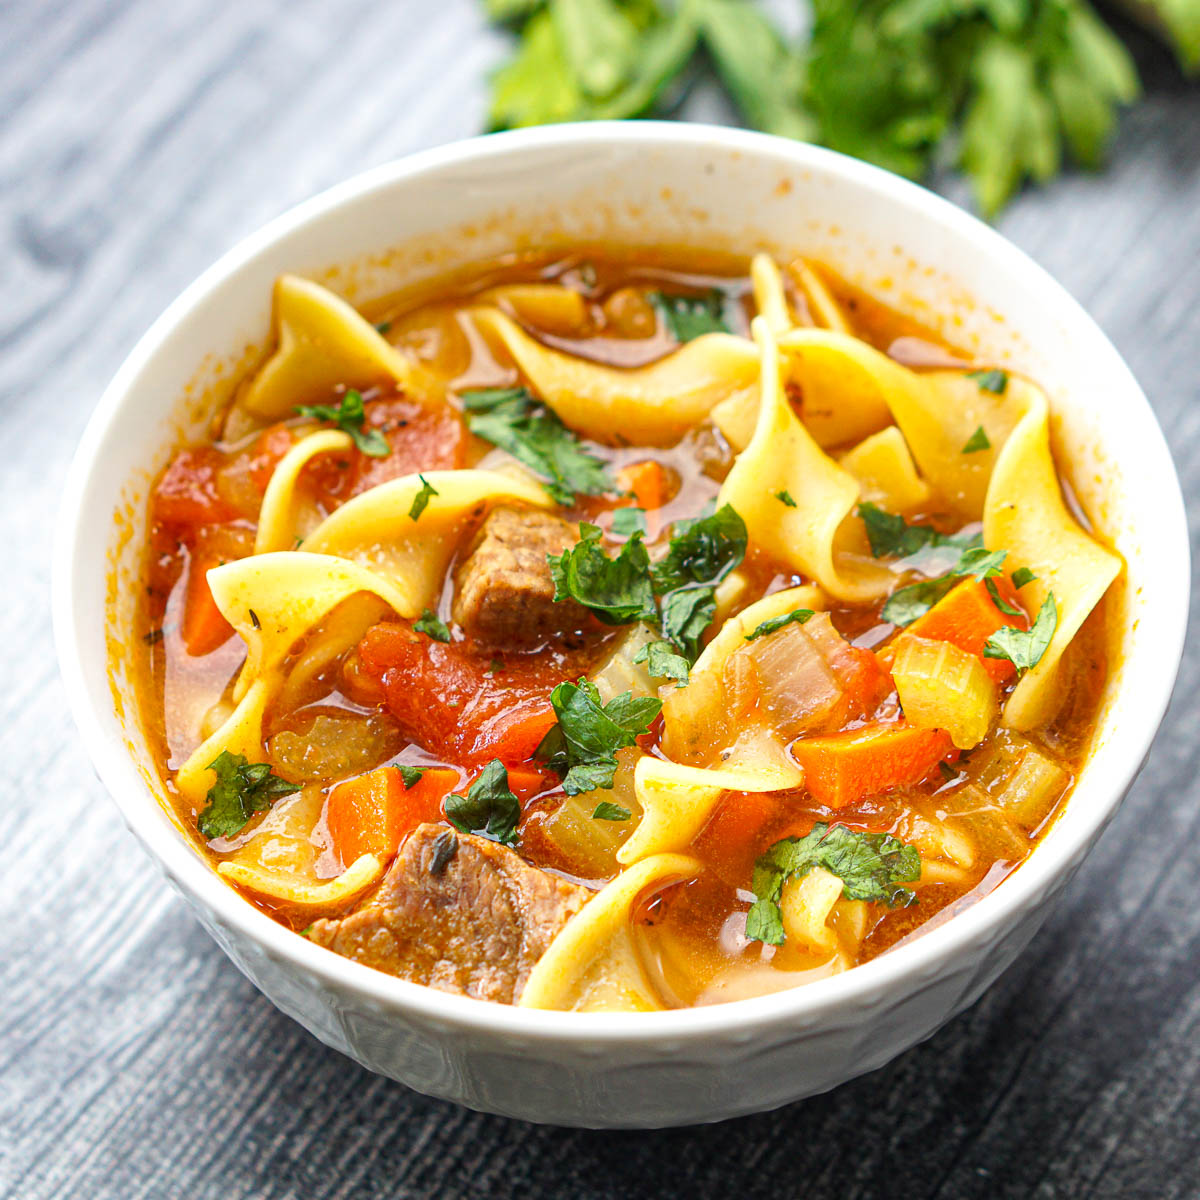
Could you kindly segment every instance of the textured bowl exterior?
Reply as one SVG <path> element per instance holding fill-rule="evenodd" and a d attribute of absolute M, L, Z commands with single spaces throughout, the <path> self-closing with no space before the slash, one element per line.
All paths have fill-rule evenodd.
<path fill-rule="evenodd" d="M 436 1097 L 527 1120 L 599 1127 L 650 1127 L 711 1121 L 786 1104 L 877 1068 L 971 1004 L 1024 948 L 1112 815 L 1142 762 L 1169 698 L 1182 647 L 1189 588 L 1188 539 L 1178 481 L 1152 411 L 1116 351 L 1064 290 L 994 232 L 931 194 L 877 170 L 812 147 L 732 130 L 644 123 L 560 127 L 477 139 L 378 168 L 284 215 L 229 253 L 180 297 L 140 342 L 105 393 L 81 444 L 66 491 L 55 553 L 54 628 L 71 707 L 96 768 L 129 825 L 233 962 L 270 1000 L 325 1042 L 369 1068 Z M 810 254 L 927 321 L 984 358 L 1025 369 L 1048 388 L 1078 491 L 1129 564 L 1118 634 L 1123 648 L 1092 753 L 1070 802 L 1030 859 L 995 891 L 937 928 L 852 972 L 780 994 L 703 1009 L 651 1014 L 561 1014 L 503 1008 L 407 984 L 332 955 L 281 928 L 223 884 L 166 813 L 133 700 L 124 640 L 111 627 L 129 621 L 148 483 L 177 436 L 201 428 L 205 406 L 170 408 L 168 398 L 227 389 L 235 368 L 212 357 L 266 340 L 271 282 L 283 270 L 311 274 L 360 301 L 506 251 L 602 241 Z"/>

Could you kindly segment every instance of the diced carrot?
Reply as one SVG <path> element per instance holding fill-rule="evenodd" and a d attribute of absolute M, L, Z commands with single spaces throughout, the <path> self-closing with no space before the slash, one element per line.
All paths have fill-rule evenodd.
<path fill-rule="evenodd" d="M 1008 660 L 983 657 L 985 644 L 993 633 L 1008 624 L 1027 630 L 1029 623 L 1027 617 L 1007 617 L 996 606 L 984 582 L 969 578 L 957 585 L 925 614 L 907 627 L 907 631 L 917 637 L 948 642 L 967 652 L 980 656 L 993 679 L 998 683 L 1007 683 L 1013 676 L 1016 670 Z M 993 581 L 1000 596 L 1011 606 L 1021 608 L 1014 591 L 1006 577 L 996 577 Z"/>
<path fill-rule="evenodd" d="M 951 750 L 950 736 L 942 730 L 919 729 L 902 723 L 888 724 L 876 722 L 838 734 L 800 739 L 791 745 L 792 755 L 805 772 L 805 786 L 816 801 L 832 808 L 840 808 L 896 787 L 913 785 L 924 779 Z"/>
<path fill-rule="evenodd" d="M 669 500 L 669 483 L 666 470 L 657 460 L 647 459 L 627 465 L 618 472 L 617 477 L 618 485 L 622 491 L 632 493 L 637 506 L 649 512 L 662 507 Z"/>
<path fill-rule="evenodd" d="M 243 557 L 252 549 L 253 532 L 239 527 L 207 526 L 201 528 L 189 553 L 188 571 L 180 633 L 187 652 L 194 656 L 203 656 L 219 648 L 234 632 L 217 607 L 206 579 L 208 571 L 224 562 Z"/>
<path fill-rule="evenodd" d="M 507 766 L 508 784 L 509 788 L 523 803 L 546 790 L 554 783 L 554 777 L 532 762 Z"/>
<path fill-rule="evenodd" d="M 394 856 L 404 836 L 420 824 L 441 820 L 443 798 L 458 785 L 459 773 L 451 768 L 436 767 L 424 768 L 421 777 L 410 787 L 405 786 L 400 770 L 393 766 L 385 766 L 338 784 L 330 791 L 326 804 L 326 822 L 334 848 L 344 866 L 348 866 L 363 854 L 371 853 L 385 860 Z"/>
<path fill-rule="evenodd" d="M 735 887 L 744 887 L 752 869 L 754 860 L 763 848 L 759 844 L 760 835 L 778 812 L 781 802 L 771 794 L 735 792 L 725 796 L 694 842 L 695 851 L 724 879 Z"/>

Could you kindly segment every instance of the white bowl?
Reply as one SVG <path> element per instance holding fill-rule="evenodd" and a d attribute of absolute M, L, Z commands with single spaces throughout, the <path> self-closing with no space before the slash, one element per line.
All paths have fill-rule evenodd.
<path fill-rule="evenodd" d="M 498 1113 L 558 1124 L 639 1127 L 710 1121 L 781 1105 L 877 1068 L 971 1004 L 1026 945 L 1108 821 L 1143 762 L 1171 692 L 1183 643 L 1189 588 L 1189 548 L 1181 494 L 1167 447 L 1147 401 L 1116 351 L 1077 303 L 1036 265 L 985 225 L 911 183 L 827 151 L 767 136 L 693 125 L 634 123 L 561 126 L 482 138 L 419 154 L 368 172 L 290 211 L 238 245 L 182 294 L 143 337 L 104 394 L 83 438 L 67 485 L 55 553 L 53 621 L 70 703 L 95 766 L 129 825 L 231 959 L 271 1000 L 328 1045 L 423 1092 Z M 1029 860 L 996 890 L 924 936 L 846 974 L 770 996 L 700 1009 L 638 1015 L 593 1015 L 521 1010 L 453 996 L 388 977 L 308 943 L 259 912 L 219 879 L 169 816 L 136 713 L 126 657 L 148 485 L 180 433 L 199 432 L 205 411 L 268 336 L 271 284 L 282 271 L 318 276 L 359 301 L 511 249 L 597 241 L 801 253 L 815 257 L 988 358 L 1027 371 L 1048 389 L 1079 494 L 1129 566 L 1118 614 L 1121 655 L 1113 670 L 1093 753 L 1066 808 Z"/>

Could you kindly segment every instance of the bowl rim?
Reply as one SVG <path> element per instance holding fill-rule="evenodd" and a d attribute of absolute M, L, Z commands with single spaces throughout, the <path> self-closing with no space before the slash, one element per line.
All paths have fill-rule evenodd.
<path fill-rule="evenodd" d="M 235 244 L 179 294 L 138 341 L 105 389 L 87 424 L 66 477 L 54 539 L 52 573 L 52 618 L 58 657 L 70 708 L 90 759 L 129 827 L 158 865 L 204 913 L 202 923 L 233 930 L 277 960 L 331 988 L 353 992 L 379 1006 L 462 1032 L 506 1035 L 541 1043 L 626 1043 L 661 1049 L 671 1041 L 814 1025 L 824 1016 L 861 1009 L 880 991 L 902 996 L 936 976 L 973 944 L 993 942 L 1012 917 L 1062 884 L 1116 810 L 1144 760 L 1170 699 L 1182 654 L 1190 599 L 1190 545 L 1178 473 L 1172 470 L 1173 511 L 1163 514 L 1165 544 L 1175 543 L 1175 585 L 1158 589 L 1154 610 L 1155 687 L 1139 697 L 1121 731 L 1125 747 L 1121 763 L 1088 810 L 1077 816 L 1073 834 L 1044 842 L 997 887 L 946 922 L 896 949 L 842 974 L 762 996 L 707 1006 L 646 1013 L 583 1013 L 525 1009 L 451 994 L 390 976 L 316 946 L 269 918 L 223 881 L 171 821 L 143 820 L 145 804 L 162 805 L 128 755 L 127 748 L 107 735 L 89 700 L 82 642 L 86 636 L 74 610 L 77 534 L 105 435 L 135 382 L 174 330 L 213 288 L 233 276 L 284 237 L 346 204 L 450 166 L 482 163 L 529 149 L 666 145 L 735 151 L 821 174 L 942 226 L 1010 262 L 1061 314 L 1109 354 L 1118 373 L 1113 385 L 1171 456 L 1152 408 L 1121 356 L 1081 305 L 1038 264 L 982 221 L 915 183 L 824 148 L 724 126 L 649 121 L 566 124 L 478 136 L 410 154 L 354 175 L 283 212 Z"/>

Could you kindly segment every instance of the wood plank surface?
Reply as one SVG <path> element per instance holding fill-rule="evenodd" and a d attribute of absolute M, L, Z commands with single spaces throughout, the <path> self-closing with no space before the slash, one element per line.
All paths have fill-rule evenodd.
<path fill-rule="evenodd" d="M 125 829 L 89 768 L 65 710 L 48 624 L 49 541 L 65 466 L 99 392 L 141 332 L 181 288 L 239 237 L 315 190 L 396 155 L 475 133 L 482 123 L 484 73 L 503 51 L 504 36 L 484 28 L 473 0 L 23 0 L 0 3 L 0 428 L 2 439 L 0 553 L 7 575 L 0 615 L 3 888 L 0 892 L 0 1194 L 22 1198 L 253 1197 L 771 1197 L 1196 1197 L 1200 1191 L 1200 650 L 1193 639 L 1164 732 L 1128 801 L 1032 947 L 982 1001 L 923 1046 L 833 1094 L 709 1130 L 603 1134 L 530 1127 L 431 1101 L 369 1074 L 319 1044 L 257 994 L 204 934 Z M 1165 53 L 1144 37 L 1136 42 L 1150 94 L 1124 121 L 1109 175 L 1073 175 L 1014 204 L 1000 226 L 1079 296 L 1127 357 L 1157 409 L 1184 479 L 1194 531 L 1200 499 L 1200 89 L 1181 80 Z M 701 92 L 689 111 L 721 116 L 720 104 Z"/>

